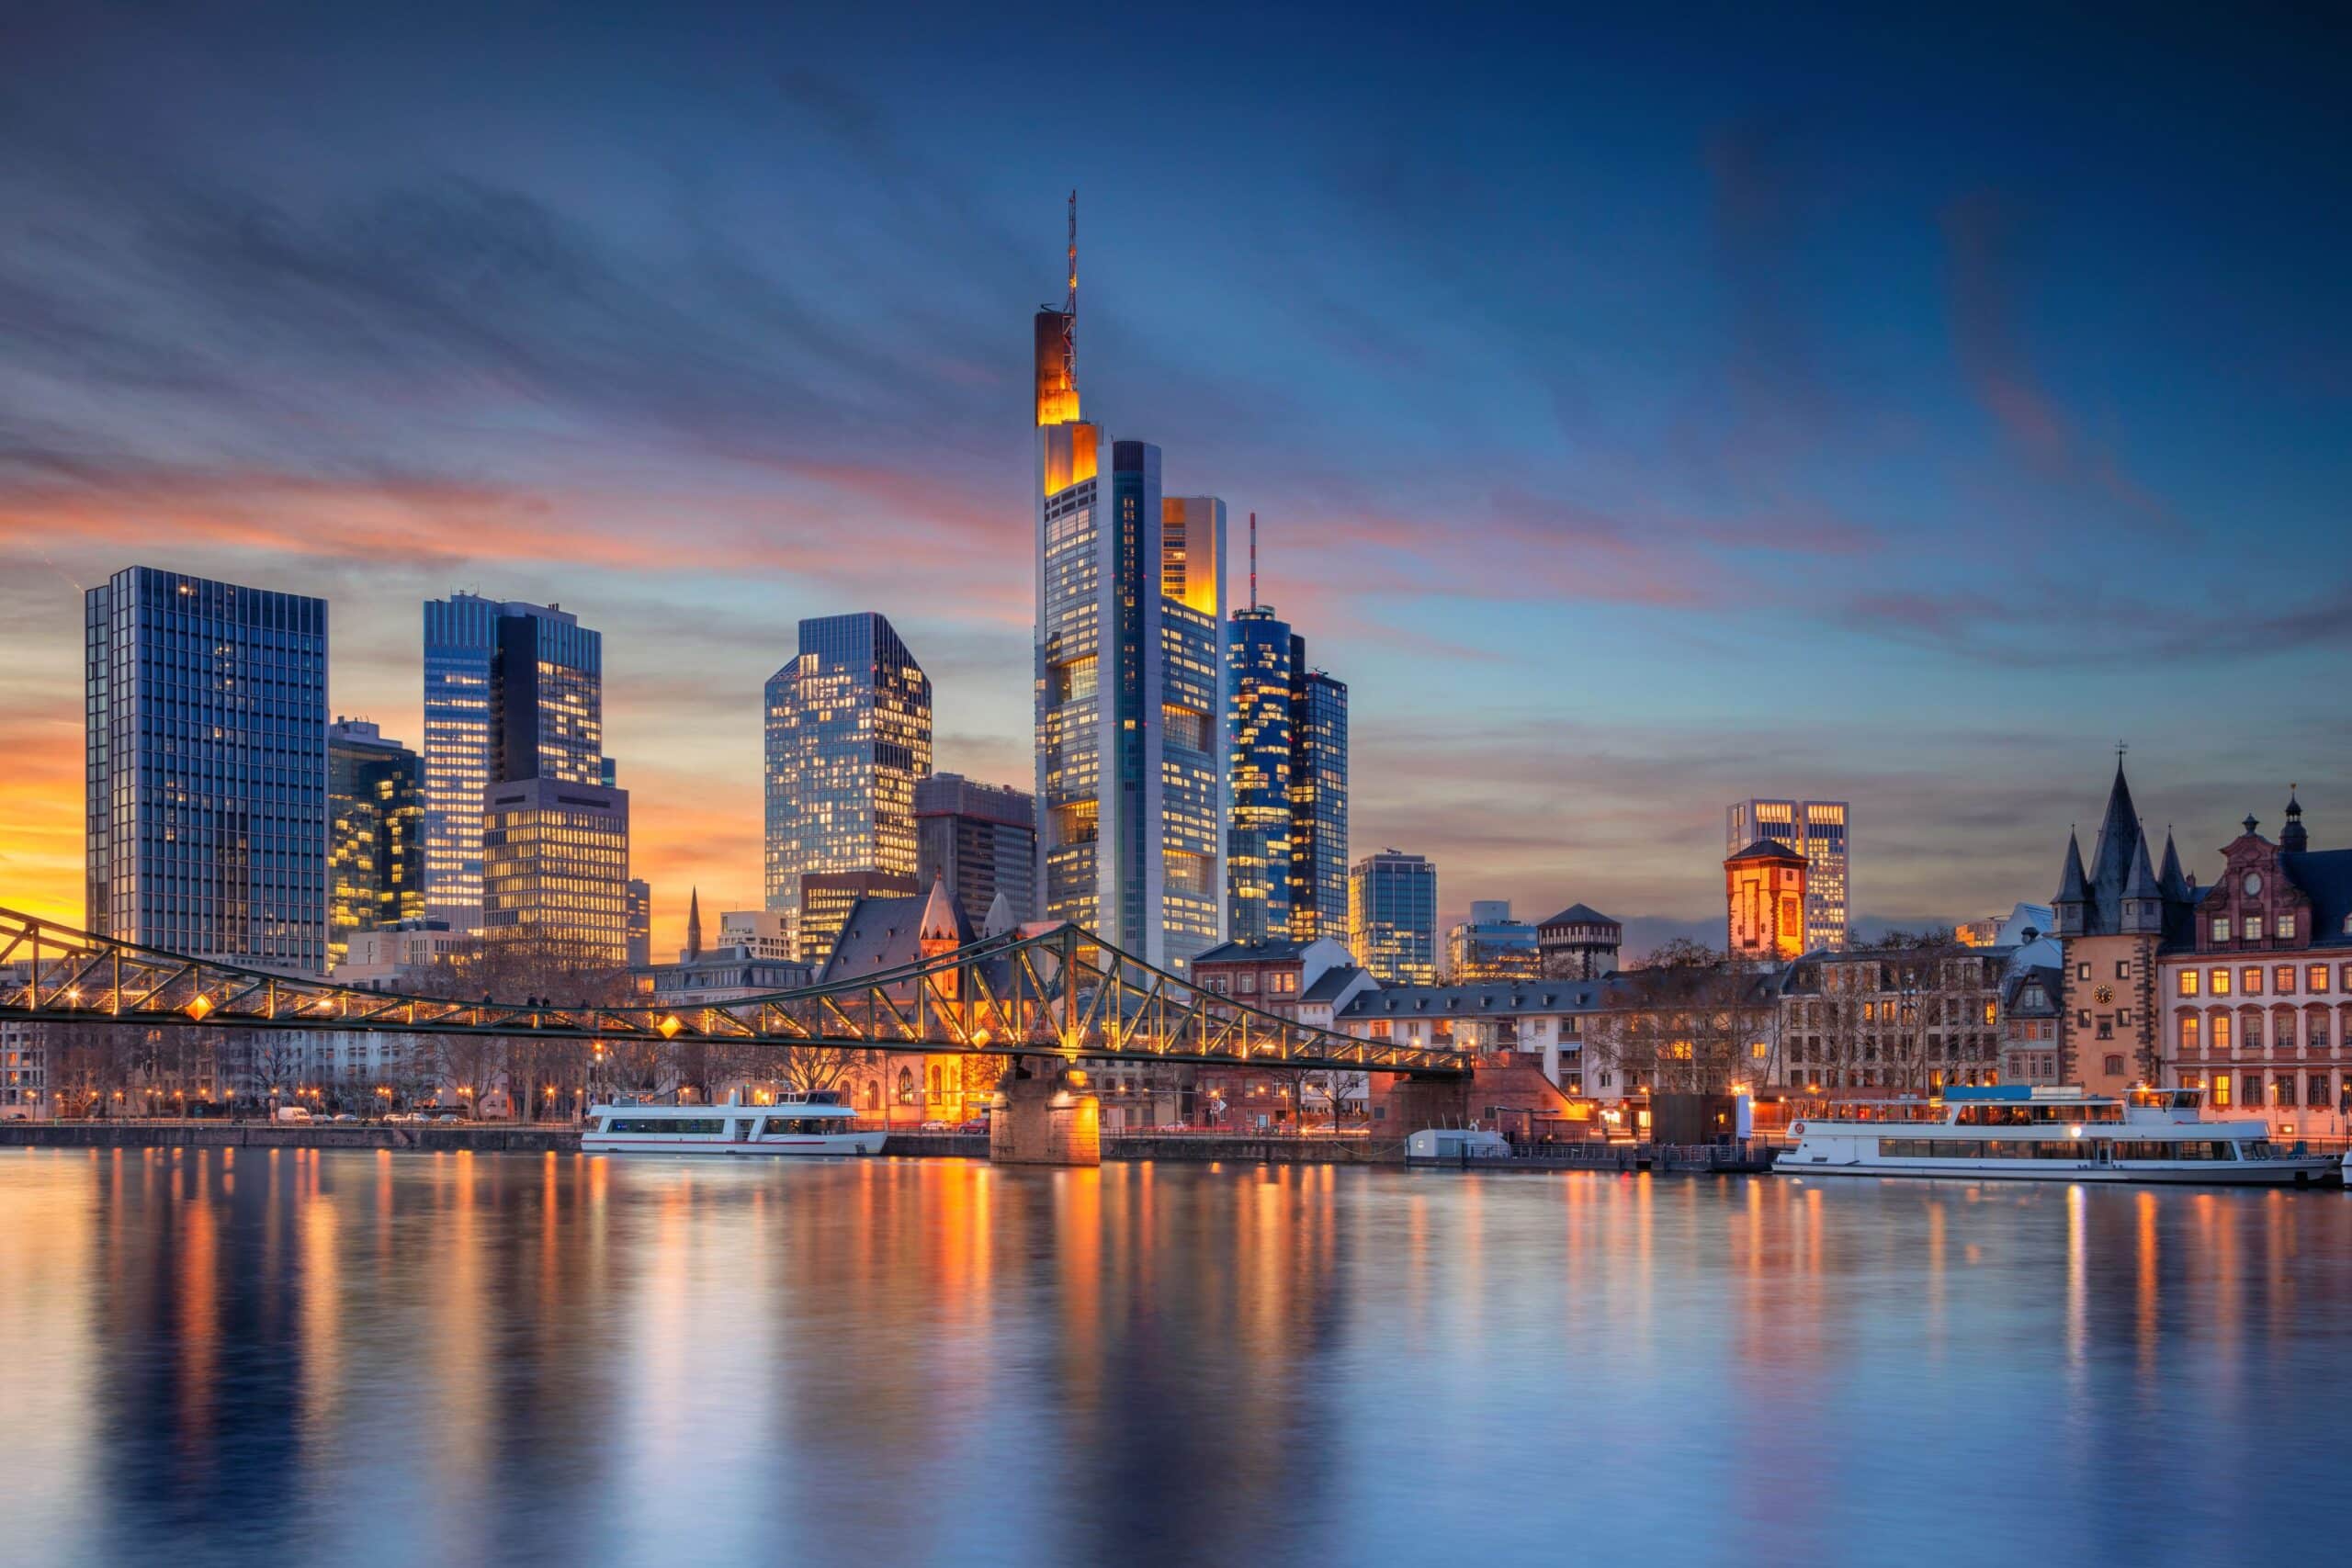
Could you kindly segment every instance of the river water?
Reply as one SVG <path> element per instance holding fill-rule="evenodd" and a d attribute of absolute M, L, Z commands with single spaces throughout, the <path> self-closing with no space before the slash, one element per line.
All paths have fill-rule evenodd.
<path fill-rule="evenodd" d="M 38 1150 L 0 1157 L 0 1562 L 831 1563 L 2218 1562 L 2266 1558 L 2343 1561 L 2352 1450 L 2352 1196 L 2306 1193 L 1143 1165 L 1049 1173 L 912 1159 L 742 1166 L 522 1156 Z"/>

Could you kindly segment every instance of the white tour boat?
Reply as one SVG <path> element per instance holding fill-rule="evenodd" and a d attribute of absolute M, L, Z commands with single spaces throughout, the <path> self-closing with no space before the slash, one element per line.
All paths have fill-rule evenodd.
<path fill-rule="evenodd" d="M 2092 1095 L 2078 1087 L 1998 1086 L 1945 1089 L 1939 1099 L 1857 1104 L 1835 1118 L 1807 1118 L 1789 1127 L 1795 1143 L 1774 1162 L 1775 1173 L 1796 1176 L 1923 1177 L 2098 1182 L 2311 1186 L 2341 1175 L 2336 1159 L 2271 1142 L 2264 1121 L 2204 1121 L 2200 1090 L 2133 1089 L 2121 1099 Z"/>
<path fill-rule="evenodd" d="M 882 1130 L 855 1128 L 855 1111 L 831 1091 L 815 1091 L 771 1104 L 731 1103 L 707 1105 L 609 1103 L 591 1106 L 581 1145 L 583 1154 L 625 1153 L 687 1154 L 742 1156 L 872 1155 L 881 1152 L 887 1134 Z"/>

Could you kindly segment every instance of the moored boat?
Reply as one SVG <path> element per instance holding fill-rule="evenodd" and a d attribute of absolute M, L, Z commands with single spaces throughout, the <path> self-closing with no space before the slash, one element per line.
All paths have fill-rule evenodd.
<path fill-rule="evenodd" d="M 2200 1090 L 2133 1089 L 2121 1098 L 2092 1095 L 2076 1087 L 1995 1086 L 1948 1089 L 1933 1099 L 1856 1104 L 1836 1118 L 1806 1118 L 1789 1128 L 1796 1143 L 1775 1162 L 1775 1173 L 1794 1176 L 1914 1177 L 2094 1182 L 2309 1186 L 2342 1177 L 2336 1159 L 2271 1141 L 2262 1120 L 2206 1121 Z"/>
<path fill-rule="evenodd" d="M 831 1091 L 815 1091 L 769 1104 L 655 1105 L 618 1102 L 591 1106 L 581 1148 L 586 1154 L 637 1153 L 743 1156 L 873 1155 L 881 1152 L 887 1135 L 882 1130 L 856 1128 L 854 1111 Z"/>

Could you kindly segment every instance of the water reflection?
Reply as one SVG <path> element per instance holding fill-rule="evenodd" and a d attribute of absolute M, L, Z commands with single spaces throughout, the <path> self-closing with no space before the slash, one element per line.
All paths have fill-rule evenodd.
<path fill-rule="evenodd" d="M 11 1154 L 0 1167 L 0 1328 L 13 1417 L 0 1497 L 9 1562 L 1371 1562 L 1616 1554 L 1779 1562 L 1989 1561 L 2072 1540 L 2087 1557 L 2187 1562 L 2326 1548 L 2324 1510 L 2256 1508 L 2251 1500 L 2331 1495 L 2352 1320 L 2352 1200 L 2340 1195 L 1396 1173 L 1311 1168 L 1120 1167 L 1059 1173 L 894 1160 L 753 1168 L 538 1157 L 187 1151 Z M 2003 1499 L 1954 1529 L 1954 1499 Z"/>

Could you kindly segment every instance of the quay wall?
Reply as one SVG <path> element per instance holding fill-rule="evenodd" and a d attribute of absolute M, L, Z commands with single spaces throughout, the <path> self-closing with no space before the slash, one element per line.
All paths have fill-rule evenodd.
<path fill-rule="evenodd" d="M 494 1123 L 458 1126 L 202 1122 L 0 1122 L 0 1147 L 96 1148 L 300 1148 L 548 1153 L 577 1153 L 581 1143 L 578 1128 Z"/>

